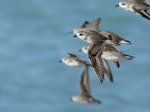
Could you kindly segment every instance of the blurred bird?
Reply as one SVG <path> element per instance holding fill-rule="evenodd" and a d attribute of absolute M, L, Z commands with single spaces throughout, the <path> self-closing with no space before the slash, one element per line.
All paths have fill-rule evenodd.
<path fill-rule="evenodd" d="M 125 9 L 127 11 L 133 12 L 139 15 L 140 15 L 148 20 L 150 20 L 150 3 L 149 5 L 148 0 L 124 0 L 120 2 L 115 6 L 118 7 Z"/>
<path fill-rule="evenodd" d="M 72 96 L 72 101 L 79 103 L 86 104 L 99 104 L 102 102 L 98 100 L 93 98 L 90 92 L 89 81 L 88 66 L 85 66 L 85 68 L 82 74 L 81 75 L 79 85 L 80 90 L 80 94 Z"/>
<path fill-rule="evenodd" d="M 127 44 L 131 45 L 131 42 L 127 40 L 124 39 L 118 35 L 113 33 L 114 32 L 106 31 L 101 31 L 100 33 L 110 40 L 111 40 L 118 46 L 122 44 Z"/>
<path fill-rule="evenodd" d="M 60 62 L 62 62 L 69 66 L 74 67 L 79 67 L 87 65 L 91 65 L 89 63 L 80 59 L 77 55 L 70 53 L 68 53 L 68 56 L 61 59 Z"/>

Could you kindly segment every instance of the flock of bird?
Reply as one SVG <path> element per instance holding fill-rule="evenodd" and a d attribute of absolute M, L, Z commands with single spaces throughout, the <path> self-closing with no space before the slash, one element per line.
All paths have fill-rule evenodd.
<path fill-rule="evenodd" d="M 81 26 L 81 27 L 73 29 L 72 33 L 74 34 L 74 37 L 76 37 L 83 41 L 84 41 L 90 45 L 86 46 L 85 46 L 81 48 L 81 51 L 87 55 L 89 59 L 89 61 L 82 60 L 80 57 L 72 53 L 68 53 L 68 56 L 61 59 L 60 62 L 62 62 L 71 67 L 79 67 L 83 66 L 85 67 L 81 75 L 79 83 L 80 90 L 80 94 L 72 96 L 72 101 L 79 103 L 83 103 L 100 104 L 101 102 L 102 101 L 96 99 L 91 95 L 89 83 L 89 67 L 92 67 L 98 79 L 101 83 L 104 81 L 104 76 L 106 75 L 110 81 L 111 82 L 113 82 L 113 76 L 108 61 L 112 61 L 118 69 L 120 66 L 120 61 L 125 60 L 132 60 L 134 57 L 130 55 L 124 53 L 117 47 L 123 44 L 126 44 L 131 45 L 131 42 L 110 31 L 100 31 L 99 28 L 99 24 L 101 20 L 100 18 L 99 18 L 94 21 L 90 22 L 89 21 L 85 21 Z M 150 20 L 150 15 L 149 13 L 150 9 L 150 5 L 149 5 L 147 0 L 124 0 L 115 6 L 123 8 L 128 11 L 134 12 L 149 20 Z"/>

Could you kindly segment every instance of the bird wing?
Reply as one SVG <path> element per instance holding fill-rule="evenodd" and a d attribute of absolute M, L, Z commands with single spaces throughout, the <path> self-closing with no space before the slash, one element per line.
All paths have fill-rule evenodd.
<path fill-rule="evenodd" d="M 81 95 L 83 95 L 90 96 L 90 92 L 89 81 L 88 70 L 88 66 L 86 66 L 81 75 L 80 79 L 79 88 L 80 86 L 80 91 Z"/>
<path fill-rule="evenodd" d="M 90 30 L 99 31 L 99 24 L 101 19 L 99 18 L 94 21 L 90 23 L 87 21 L 85 21 L 81 27 L 82 28 L 84 28 Z"/>
<path fill-rule="evenodd" d="M 135 7 L 132 8 L 136 11 L 134 12 L 138 12 L 136 13 L 148 20 L 150 20 L 150 13 L 148 12 L 150 9 L 149 10 L 150 6 L 149 8 L 142 9 L 138 9 Z"/>
<path fill-rule="evenodd" d="M 89 50 L 88 55 L 92 66 L 96 74 L 96 75 L 102 84 L 104 77 L 104 70 L 103 61 L 101 57 L 102 53 L 104 49 L 104 43 L 101 44 L 97 43 L 96 45 L 92 45 L 90 49 Z"/>
<path fill-rule="evenodd" d="M 103 60 L 104 70 L 107 76 L 111 82 L 113 82 L 113 78 L 111 70 L 109 65 L 107 61 L 108 60 L 102 59 Z"/>

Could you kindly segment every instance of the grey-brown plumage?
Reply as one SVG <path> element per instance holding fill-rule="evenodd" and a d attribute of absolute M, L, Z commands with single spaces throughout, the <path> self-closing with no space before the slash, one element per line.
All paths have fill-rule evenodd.
<path fill-rule="evenodd" d="M 102 59 L 104 67 L 104 71 L 106 75 L 111 82 L 113 82 L 113 78 L 111 69 L 107 61 L 107 59 L 106 61 L 103 57 Z M 85 46 L 83 47 L 82 47 L 80 51 L 81 51 L 86 54 L 88 54 L 88 49 L 89 51 L 90 46 Z M 104 50 L 103 52 L 105 52 Z"/>
<path fill-rule="evenodd" d="M 120 2 L 115 6 L 118 7 L 125 9 L 127 11 L 133 12 L 140 15 L 145 18 L 145 19 L 150 20 L 150 3 L 149 5 L 148 0 L 124 0 Z"/>
<path fill-rule="evenodd" d="M 117 49 L 114 45 L 112 48 L 112 45 L 106 45 L 105 48 L 105 53 L 104 51 L 102 55 L 104 55 L 101 57 L 105 57 L 106 60 L 110 60 L 114 62 L 118 62 L 124 60 L 131 60 L 135 57 L 125 54 Z"/>
<path fill-rule="evenodd" d="M 107 38 L 113 41 L 114 43 L 114 44 L 118 45 L 125 44 L 131 44 L 131 42 L 130 41 L 125 39 L 114 33 L 110 31 L 99 31 L 99 24 L 101 20 L 100 18 L 96 19 L 95 21 L 91 22 L 85 21 L 81 27 L 82 29 L 87 30 L 93 30 L 98 32 L 105 36 Z"/>
<path fill-rule="evenodd" d="M 100 33 L 106 37 L 107 38 L 113 41 L 116 45 L 127 44 L 131 44 L 131 42 L 127 40 L 124 39 L 118 35 L 112 32 L 108 31 L 101 31 Z"/>
<path fill-rule="evenodd" d="M 96 31 L 91 30 L 87 30 L 80 28 L 79 29 L 75 29 L 74 32 L 77 36 L 79 38 L 82 40 L 83 40 L 89 43 L 90 45 L 90 47 L 88 51 L 88 56 L 90 60 L 92 66 L 96 74 L 96 75 L 102 84 L 104 77 L 104 72 L 105 74 L 104 68 L 103 61 L 101 57 L 102 54 L 106 43 L 108 44 L 112 44 L 111 41 L 107 40 L 108 39 L 103 36 L 103 35 Z"/>
<path fill-rule="evenodd" d="M 85 21 L 81 27 L 82 28 L 86 28 L 84 29 L 90 30 L 99 31 L 99 24 L 101 20 L 101 18 L 97 18 L 95 21 L 91 22 Z"/>

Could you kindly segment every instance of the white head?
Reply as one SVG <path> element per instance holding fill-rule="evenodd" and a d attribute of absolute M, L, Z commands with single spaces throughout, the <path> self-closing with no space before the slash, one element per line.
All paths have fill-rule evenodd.
<path fill-rule="evenodd" d="M 79 39 L 84 40 L 85 40 L 86 36 L 86 33 L 83 31 L 86 31 L 86 29 L 81 28 L 77 28 L 73 30 L 73 32 Z"/>
<path fill-rule="evenodd" d="M 128 5 L 129 4 L 125 1 L 121 1 L 123 2 L 118 2 L 120 3 L 115 6 L 117 7 L 121 7 L 119 8 L 127 9 Z"/>
<path fill-rule="evenodd" d="M 81 50 L 83 53 L 88 54 L 88 49 L 89 51 L 90 46 L 85 46 L 81 48 Z"/>

